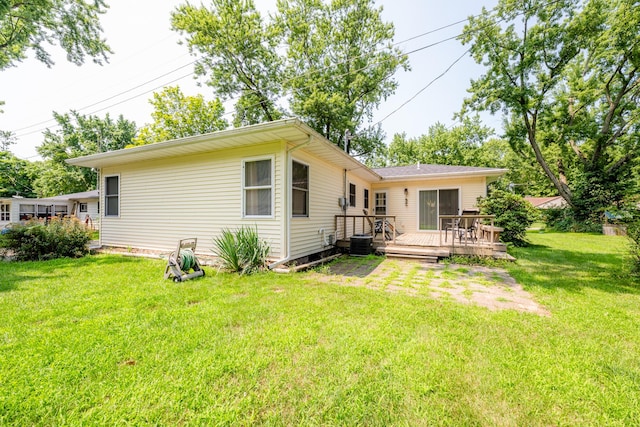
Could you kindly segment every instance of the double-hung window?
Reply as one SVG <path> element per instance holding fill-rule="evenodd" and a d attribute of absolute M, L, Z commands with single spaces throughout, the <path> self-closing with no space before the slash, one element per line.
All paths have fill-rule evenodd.
<path fill-rule="evenodd" d="M 273 194 L 273 163 L 272 159 L 261 159 L 259 160 L 245 160 L 243 163 L 243 178 L 244 216 L 272 216 Z"/>
<path fill-rule="evenodd" d="M 309 217 L 309 166 L 295 161 L 294 161 L 292 163 L 292 216 L 297 217 Z"/>
<path fill-rule="evenodd" d="M 105 207 L 105 216 L 114 217 L 119 216 L 119 176 L 106 176 L 105 179 L 105 201 L 104 199 Z"/>

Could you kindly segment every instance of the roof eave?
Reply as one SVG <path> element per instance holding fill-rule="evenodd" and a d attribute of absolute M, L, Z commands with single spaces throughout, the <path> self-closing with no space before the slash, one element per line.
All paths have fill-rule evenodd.
<path fill-rule="evenodd" d="M 438 173 L 423 175 L 410 175 L 386 177 L 382 176 L 382 181 L 407 181 L 428 180 L 445 178 L 472 177 L 499 177 L 505 174 L 509 170 L 505 169 L 493 169 L 495 170 L 472 171 L 454 172 Z"/>

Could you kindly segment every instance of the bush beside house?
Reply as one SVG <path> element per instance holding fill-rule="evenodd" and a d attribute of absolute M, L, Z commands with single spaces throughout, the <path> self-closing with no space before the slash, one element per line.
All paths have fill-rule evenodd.
<path fill-rule="evenodd" d="M 0 236 L 0 247 L 13 253 L 16 259 L 20 261 L 27 261 L 44 260 L 65 257 L 75 258 L 84 256 L 89 253 L 88 244 L 91 239 L 91 232 L 76 218 L 54 218 L 47 223 L 40 220 L 32 220 L 22 224 L 15 224 Z"/>
<path fill-rule="evenodd" d="M 495 215 L 495 225 L 504 229 L 500 236 L 500 240 L 506 243 L 511 243 L 516 246 L 525 246 L 529 243 L 526 240 L 526 231 L 537 218 L 538 214 L 531 204 L 523 199 L 523 197 L 503 190 L 494 190 L 487 198 L 478 198 L 478 206 L 481 210 L 481 214 L 491 215 Z"/>

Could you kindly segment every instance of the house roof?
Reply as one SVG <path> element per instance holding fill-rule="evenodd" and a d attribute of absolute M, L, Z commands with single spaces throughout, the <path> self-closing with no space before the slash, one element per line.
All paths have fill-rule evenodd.
<path fill-rule="evenodd" d="M 67 194 L 53 197 L 51 199 L 61 200 L 82 199 L 86 199 L 99 198 L 99 190 L 90 190 L 90 191 L 74 193 Z"/>
<path fill-rule="evenodd" d="M 421 164 L 416 165 L 380 168 L 372 169 L 385 180 L 405 180 L 418 179 L 422 180 L 432 178 L 441 178 L 450 176 L 454 176 L 458 177 L 463 176 L 478 176 L 497 177 L 502 175 L 508 171 L 505 169 L 479 167 Z"/>
<path fill-rule="evenodd" d="M 66 161 L 72 165 L 98 168 L 166 158 L 174 158 L 190 155 L 262 144 L 277 141 L 283 141 L 289 144 L 290 149 L 304 144 L 307 151 L 363 178 L 369 180 L 379 180 L 380 176 L 370 169 L 341 150 L 323 136 L 298 119 L 284 119 L 276 121 L 269 122 L 173 140 L 75 158 Z M 311 144 L 306 144 L 312 136 Z"/>
<path fill-rule="evenodd" d="M 554 196 L 552 197 L 525 197 L 524 199 L 530 203 L 535 207 L 538 207 L 546 204 L 550 202 L 558 201 L 562 203 L 564 203 L 564 199 L 560 196 Z"/>

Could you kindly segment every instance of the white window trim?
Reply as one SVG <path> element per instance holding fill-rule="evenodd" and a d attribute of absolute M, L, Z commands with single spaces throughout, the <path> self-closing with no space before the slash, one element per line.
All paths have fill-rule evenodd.
<path fill-rule="evenodd" d="M 416 226 L 417 232 L 426 233 L 440 231 L 440 226 L 439 199 L 439 190 L 458 190 L 458 206 L 459 214 L 463 208 L 462 203 L 462 186 L 445 186 L 443 187 L 431 187 L 417 188 L 415 193 L 416 201 Z M 422 191 L 433 191 L 438 190 L 437 207 L 437 225 L 439 227 L 435 230 L 426 230 L 420 229 L 420 225 L 419 220 L 420 216 L 420 212 L 419 193 Z"/>
<path fill-rule="evenodd" d="M 291 170 L 289 174 L 290 180 L 289 185 L 289 189 L 291 193 L 289 198 L 292 205 L 291 208 L 291 218 L 310 218 L 311 192 L 311 166 L 307 163 L 294 158 L 291 158 Z M 293 162 L 303 165 L 307 167 L 307 183 L 308 187 L 306 190 L 307 194 L 306 203 L 307 201 L 306 211 L 306 215 L 297 215 L 293 214 Z M 301 191 L 305 191 L 304 189 L 300 189 Z"/>
<path fill-rule="evenodd" d="M 377 194 L 384 194 L 385 196 L 385 214 L 383 215 L 388 215 L 389 211 L 389 201 L 388 190 L 385 190 L 381 191 L 374 191 L 373 194 L 373 198 L 372 211 L 373 215 L 377 215 Z"/>
<path fill-rule="evenodd" d="M 349 207 L 353 207 L 357 208 L 358 203 L 357 202 L 358 197 L 357 196 L 357 183 L 353 182 L 349 182 L 349 191 L 348 193 Z M 353 194 L 354 198 L 354 203 L 352 206 L 351 201 L 351 187 L 353 184 L 354 192 Z"/>
<path fill-rule="evenodd" d="M 10 222 L 11 220 L 11 205 L 10 203 L 0 202 L 0 221 L 6 222 Z"/>
<path fill-rule="evenodd" d="M 258 219 L 271 219 L 275 218 L 275 212 L 276 208 L 275 203 L 275 188 L 276 190 L 275 181 L 275 155 L 271 155 L 267 156 L 263 156 L 249 157 L 242 159 L 241 170 L 241 218 Z M 271 160 L 271 184 L 268 186 L 249 187 L 249 189 L 271 189 L 271 213 L 268 215 L 247 215 L 245 203 L 246 203 L 245 191 L 247 188 L 245 185 L 245 164 L 248 162 L 253 162 L 260 161 L 263 160 Z"/>
<path fill-rule="evenodd" d="M 109 175 L 103 175 L 103 184 L 104 192 L 103 201 L 105 208 L 103 213 L 105 218 L 119 218 L 121 215 L 121 179 L 120 174 L 113 174 Z M 107 214 L 108 209 L 106 209 L 107 205 L 107 187 L 106 183 L 107 179 L 113 177 L 118 177 L 118 215 L 111 215 Z"/>

